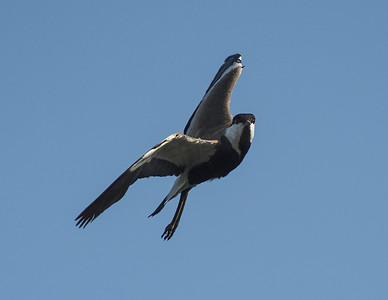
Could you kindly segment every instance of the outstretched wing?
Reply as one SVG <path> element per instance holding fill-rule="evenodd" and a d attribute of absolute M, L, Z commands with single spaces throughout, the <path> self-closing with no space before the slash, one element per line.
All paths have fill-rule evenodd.
<path fill-rule="evenodd" d="M 241 54 L 234 54 L 225 59 L 225 61 L 218 71 L 206 92 L 203 98 L 190 118 L 184 130 L 184 133 L 190 136 L 203 138 L 204 139 L 218 139 L 222 135 L 225 128 L 229 127 L 232 122 L 232 116 L 230 112 L 230 105 L 231 95 L 236 82 L 241 73 L 243 67 L 241 63 Z"/>
<path fill-rule="evenodd" d="M 93 202 L 75 219 L 77 222 L 76 226 L 84 227 L 104 211 L 122 198 L 128 189 L 137 179 L 154 176 L 169 176 L 173 175 L 177 176 L 183 172 L 185 168 L 195 164 L 199 164 L 206 161 L 215 151 L 218 141 L 197 139 L 178 133 L 171 135 L 151 149 L 140 158 L 120 176 Z"/>

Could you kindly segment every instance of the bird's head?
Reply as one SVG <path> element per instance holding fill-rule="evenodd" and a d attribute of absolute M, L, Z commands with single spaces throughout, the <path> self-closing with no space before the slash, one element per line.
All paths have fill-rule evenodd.
<path fill-rule="evenodd" d="M 232 146 L 241 157 L 244 157 L 247 152 L 248 152 L 249 148 L 254 136 L 255 122 L 255 116 L 252 114 L 239 114 L 234 117 L 232 123 L 225 131 L 225 137 L 228 139 Z"/>

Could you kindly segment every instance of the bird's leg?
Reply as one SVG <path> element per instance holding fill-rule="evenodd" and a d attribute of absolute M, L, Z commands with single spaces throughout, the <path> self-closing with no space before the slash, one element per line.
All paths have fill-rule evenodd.
<path fill-rule="evenodd" d="M 183 212 L 184 207 L 188 196 L 189 190 L 189 189 L 185 190 L 181 193 L 181 194 L 179 203 L 174 216 L 171 223 L 170 224 L 166 226 L 165 230 L 161 237 L 165 239 L 165 240 L 169 240 L 173 235 L 178 225 Z"/>

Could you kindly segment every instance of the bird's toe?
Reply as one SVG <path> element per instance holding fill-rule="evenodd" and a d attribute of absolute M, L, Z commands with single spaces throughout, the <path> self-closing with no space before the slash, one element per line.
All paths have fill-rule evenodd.
<path fill-rule="evenodd" d="M 165 240 L 170 240 L 173 235 L 175 231 L 176 227 L 172 224 L 170 222 L 170 224 L 166 226 L 165 230 L 161 237 L 162 238 Z"/>

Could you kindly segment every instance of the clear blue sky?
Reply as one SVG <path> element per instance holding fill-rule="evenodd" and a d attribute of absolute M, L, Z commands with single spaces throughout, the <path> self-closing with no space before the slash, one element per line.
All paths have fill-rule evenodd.
<path fill-rule="evenodd" d="M 2 299 L 346 299 L 388 299 L 388 1 L 44 1 L 2 1 L 0 5 L 0 117 L 1 157 L 0 180 L 1 197 L 0 224 L 0 294 Z M 170 190 L 173 178 L 152 178 L 137 182 L 120 202 L 113 206 L 84 230 L 76 229 L 73 219 L 123 171 L 148 149 L 173 132 L 181 132 L 226 56 L 241 52 L 245 67 L 232 96 L 231 113 L 252 112 L 257 116 L 256 135 L 250 151 L 241 166 L 224 179 L 203 184 L 191 192 L 180 226 L 168 243 L 159 237 L 173 216 L 177 203 L 173 200 L 157 217 L 146 219 Z"/>

